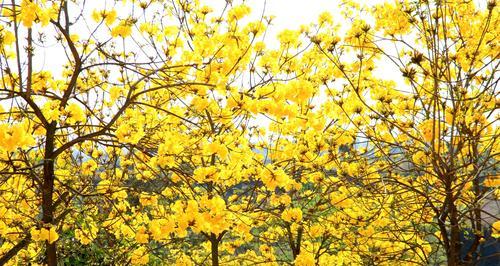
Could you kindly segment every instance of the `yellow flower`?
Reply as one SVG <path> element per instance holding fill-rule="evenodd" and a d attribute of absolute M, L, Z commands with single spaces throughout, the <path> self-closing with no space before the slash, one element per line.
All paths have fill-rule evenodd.
<path fill-rule="evenodd" d="M 500 238 L 500 220 L 496 221 L 496 222 L 492 224 L 492 237 L 499 238 Z"/>
<path fill-rule="evenodd" d="M 44 9 L 46 10 L 39 10 L 38 14 L 37 12 L 38 18 L 42 26 L 46 26 L 49 24 L 50 20 L 54 15 L 54 14 L 53 10 L 49 9 Z"/>
<path fill-rule="evenodd" d="M 135 237 L 135 235 L 133 231 L 130 227 L 130 226 L 123 223 L 121 223 L 120 226 L 120 231 L 124 238 L 131 239 Z"/>
<path fill-rule="evenodd" d="M 438 122 L 432 119 L 428 119 L 428 120 L 423 121 L 418 127 L 425 141 L 429 141 L 433 140 L 434 136 L 435 133 L 436 137 L 439 133 L 438 130 L 439 130 L 438 125 L 439 127 Z M 434 126 L 434 131 L 433 128 L 433 124 Z"/>
<path fill-rule="evenodd" d="M 314 256 L 312 253 L 306 253 L 305 251 L 301 251 L 301 252 L 296 258 L 294 262 L 294 265 L 299 266 L 313 266 L 315 265 L 315 261 Z"/>
<path fill-rule="evenodd" d="M 59 237 L 58 233 L 56 232 L 55 227 L 51 226 L 49 229 L 43 228 L 39 229 L 33 228 L 30 231 L 31 236 L 33 240 L 38 241 L 48 241 L 50 245 L 51 244 L 55 242 Z"/>
<path fill-rule="evenodd" d="M 91 15 L 92 19 L 96 22 L 100 22 L 104 19 L 105 24 L 108 26 L 112 25 L 115 21 L 117 17 L 117 13 L 114 9 L 109 11 L 103 10 L 93 10 L 92 14 Z"/>
<path fill-rule="evenodd" d="M 239 20 L 249 14 L 251 10 L 250 7 L 249 7 L 245 5 L 238 5 L 231 9 L 228 13 L 229 20 L 231 21 L 235 20 Z"/>
<path fill-rule="evenodd" d="M 131 35 L 132 31 L 132 22 L 129 20 L 122 20 L 118 25 L 111 30 L 111 33 L 112 37 L 116 37 L 121 36 L 119 37 L 125 38 Z"/>
<path fill-rule="evenodd" d="M 139 201 L 143 206 L 153 206 L 157 204 L 157 196 L 151 195 L 141 195 Z"/>
<path fill-rule="evenodd" d="M 324 12 L 320 14 L 318 20 L 319 24 L 323 24 L 326 23 L 330 24 L 333 23 L 333 19 L 331 13 L 327 12 Z"/>
<path fill-rule="evenodd" d="M 207 109 L 207 108 L 210 104 L 210 103 L 206 98 L 202 97 L 194 97 L 191 102 L 192 107 L 197 111 L 200 112 L 202 112 Z"/>
<path fill-rule="evenodd" d="M 178 258 L 177 259 L 175 263 L 175 266 L 192 266 L 193 264 L 190 258 L 187 256 L 183 254 Z"/>
<path fill-rule="evenodd" d="M 52 18 L 53 19 L 57 17 L 57 9 L 55 4 L 50 7 L 46 8 L 37 4 L 37 1 L 23 0 L 21 3 L 21 11 L 19 15 L 21 21 L 24 26 L 30 28 L 32 27 L 35 21 L 39 22 L 42 26 L 47 26 Z M 45 2 L 43 0 L 42 4 Z"/>
<path fill-rule="evenodd" d="M 195 169 L 194 174 L 193 172 L 193 177 L 196 181 L 200 183 L 207 182 L 216 182 L 218 179 L 218 173 L 217 168 L 213 166 L 208 166 L 210 167 L 202 167 Z"/>
<path fill-rule="evenodd" d="M 90 222 L 86 222 L 84 228 L 80 229 L 75 229 L 75 238 L 80 241 L 83 245 L 87 245 L 91 243 L 96 237 L 98 232 L 98 228 L 95 226 L 93 222 L 89 223 Z"/>
<path fill-rule="evenodd" d="M 141 23 L 140 27 L 139 25 L 139 30 L 142 32 L 144 32 L 151 36 L 156 36 L 160 31 L 159 27 L 150 23 Z"/>
<path fill-rule="evenodd" d="M 315 224 L 309 228 L 309 234 L 314 238 L 319 237 L 324 234 L 324 226 L 323 226 L 319 224 Z"/>
<path fill-rule="evenodd" d="M 496 187 L 500 186 L 500 180 L 499 176 L 491 175 L 492 176 L 488 176 L 484 181 L 483 185 L 487 187 Z"/>
<path fill-rule="evenodd" d="M 21 3 L 21 11 L 20 16 L 23 26 L 30 28 L 31 28 L 36 18 L 36 14 L 39 7 L 35 4 L 37 3 L 27 0 L 23 0 Z"/>
<path fill-rule="evenodd" d="M 46 91 L 51 87 L 51 83 L 53 83 L 52 77 L 52 73 L 49 71 L 41 71 L 33 75 L 32 86 L 32 90 L 35 92 L 42 92 Z"/>
<path fill-rule="evenodd" d="M 81 173 L 84 175 L 92 175 L 94 172 L 98 167 L 97 163 L 93 160 L 90 160 L 83 162 L 81 168 Z"/>
<path fill-rule="evenodd" d="M 117 137 L 120 142 L 125 143 L 137 144 L 142 138 L 145 134 L 144 130 L 141 128 L 135 128 L 128 124 L 122 124 L 117 128 L 116 133 L 115 131 Z"/>
<path fill-rule="evenodd" d="M 23 124 L 13 124 L 15 125 L 0 124 L 0 147 L 9 152 L 12 152 L 19 148 L 26 148 L 35 144 L 35 140 L 34 139 Z"/>
<path fill-rule="evenodd" d="M 4 45 L 11 45 L 15 40 L 15 35 L 10 31 L 6 29 L 2 26 L 0 24 L 0 43 Z"/>
<path fill-rule="evenodd" d="M 201 230 L 207 232 L 213 233 L 217 235 L 226 229 L 228 225 L 226 219 L 226 214 L 227 214 L 225 201 L 220 197 L 216 196 L 210 199 L 205 195 L 200 201 L 200 207 L 206 211 L 201 213 L 201 219 L 199 219 Z M 195 213 L 197 211 L 189 211 L 189 205 L 185 213 L 192 217 L 188 219 L 193 219 L 192 213 Z M 196 203 L 191 204 L 196 206 Z M 194 230 L 196 228 L 190 227 Z"/>
<path fill-rule="evenodd" d="M 51 101 L 48 101 L 43 105 L 42 110 L 43 115 L 45 116 L 48 121 L 53 121 L 58 120 L 60 115 L 61 115 L 61 111 L 59 108 L 59 102 L 55 100 Z"/>
<path fill-rule="evenodd" d="M 267 169 L 262 170 L 261 174 L 259 176 L 262 182 L 265 184 L 266 188 L 272 191 L 277 187 L 279 187 L 283 188 L 289 184 L 291 180 L 289 176 L 285 173 L 283 169 L 279 167 L 277 167 L 273 170 Z"/>
<path fill-rule="evenodd" d="M 302 219 L 302 212 L 300 208 L 292 208 L 284 210 L 281 216 L 284 221 L 289 222 L 300 222 Z"/>
<path fill-rule="evenodd" d="M 298 44 L 299 42 L 300 31 L 289 30 L 285 30 L 278 34 L 278 38 L 282 46 L 283 45 L 287 45 L 294 46 Z"/>
<path fill-rule="evenodd" d="M 413 162 L 417 164 L 424 164 L 428 163 L 428 156 L 424 153 L 426 152 L 420 151 L 418 151 L 412 155 Z"/>
<path fill-rule="evenodd" d="M 407 15 L 404 11 L 404 8 L 400 4 L 388 3 L 387 2 L 382 5 L 377 7 L 375 15 L 377 19 L 376 22 L 376 28 L 384 30 L 386 34 L 390 35 L 397 34 L 402 34 L 407 33 L 410 29 L 410 25 Z"/>
<path fill-rule="evenodd" d="M 75 237 L 81 244 L 86 245 L 90 244 L 92 242 L 91 238 L 87 237 L 83 231 L 79 229 L 75 229 Z"/>
<path fill-rule="evenodd" d="M 149 256 L 145 247 L 139 247 L 139 248 L 133 251 L 131 255 L 131 261 L 132 265 L 144 265 L 148 263 L 149 261 Z"/>
<path fill-rule="evenodd" d="M 91 17 L 95 22 L 99 22 L 102 18 L 101 11 L 100 11 L 96 9 L 94 9 L 91 14 Z"/>
<path fill-rule="evenodd" d="M 215 154 L 219 155 L 220 158 L 224 158 L 227 156 L 228 152 L 228 150 L 226 146 L 225 145 L 218 142 L 213 142 L 211 143 L 210 143 L 204 147 L 204 153 L 210 155 Z"/>
<path fill-rule="evenodd" d="M 140 226 L 142 227 L 139 227 L 135 236 L 136 242 L 141 244 L 148 243 L 149 239 L 149 235 L 147 234 L 146 229 L 144 226 Z"/>
<path fill-rule="evenodd" d="M 79 105 L 75 103 L 71 103 L 65 108 L 65 112 L 67 119 L 66 121 L 71 124 L 75 124 L 81 122 L 81 123 L 85 122 L 86 118 L 84 111 L 81 109 Z"/>
<path fill-rule="evenodd" d="M 106 25 L 111 26 L 109 25 L 113 24 L 117 17 L 117 13 L 116 10 L 113 9 L 113 10 L 104 13 L 103 16 L 105 20 Z"/>
<path fill-rule="evenodd" d="M 122 95 L 122 88 L 117 86 L 112 86 L 109 91 L 110 99 L 113 103 L 114 102 Z"/>

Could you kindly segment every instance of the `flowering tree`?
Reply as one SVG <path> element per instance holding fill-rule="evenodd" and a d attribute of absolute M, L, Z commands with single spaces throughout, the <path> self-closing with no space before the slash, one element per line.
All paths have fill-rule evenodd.
<path fill-rule="evenodd" d="M 366 142 L 366 149 L 371 152 L 372 160 L 380 164 L 379 176 L 369 181 L 382 189 L 371 192 L 387 194 L 402 200 L 409 211 L 400 218 L 414 222 L 401 224 L 400 232 L 408 232 L 430 240 L 434 234 L 436 244 L 444 250 L 448 265 L 459 265 L 471 263 L 479 258 L 478 247 L 484 240 L 486 230 L 498 217 L 498 211 L 491 212 L 484 208 L 485 204 L 498 198 L 498 172 L 498 90 L 498 26 L 498 14 L 495 0 L 481 7 L 469 1 L 415 1 L 410 2 L 387 3 L 377 6 L 370 12 L 352 2 L 345 15 L 352 20 L 352 26 L 341 42 L 339 38 L 326 32 L 312 36 L 327 61 L 334 65 L 333 76 L 344 85 L 344 90 L 332 94 L 334 105 L 345 114 L 359 133 L 358 137 Z M 381 68 L 380 60 L 390 63 L 399 74 L 394 74 L 392 80 L 377 73 Z M 469 234 L 472 244 L 466 248 L 463 244 L 463 231 Z M 374 19 L 374 24 L 358 18 L 360 13 Z M 441 250 L 435 247 L 434 256 Z M 412 221 L 416 214 L 420 219 Z M 397 81 L 398 75 L 405 80 Z"/>
<path fill-rule="evenodd" d="M 137 144 L 154 125 L 145 120 L 141 106 L 146 105 L 159 110 L 169 96 L 164 91 L 168 88 L 187 86 L 190 82 L 185 76 L 188 70 L 195 67 L 189 58 L 195 54 L 182 54 L 182 40 L 190 35 L 190 30 L 177 25 L 185 23 L 183 14 L 188 3 L 169 4 L 165 3 L 127 3 L 123 5 L 113 1 L 97 8 L 89 7 L 85 1 L 12 1 L 1 6 L 3 16 L 1 41 L 2 87 L 1 91 L 2 119 L 0 139 L 2 178 L 1 263 L 15 257 L 19 262 L 43 260 L 51 266 L 57 263 L 57 243 L 70 240 L 71 235 L 62 236 L 70 229 L 82 243 L 87 243 L 96 237 L 101 225 L 96 223 L 92 214 L 97 214 L 110 205 L 104 203 L 124 195 L 111 195 L 104 187 L 104 179 L 125 180 L 128 176 L 126 169 L 117 169 L 118 165 L 126 168 L 126 161 L 121 156 L 123 144 Z M 49 46 L 57 49 L 58 58 L 47 59 L 44 50 Z M 151 83 L 150 79 L 162 77 L 162 84 Z M 43 68 L 46 63 L 55 66 L 50 69 Z M 45 250 L 44 255 L 39 255 L 40 248 Z"/>
<path fill-rule="evenodd" d="M 339 15 L 321 14 L 315 23 L 279 33 L 275 49 L 265 36 L 274 17 L 252 12 L 246 1 L 221 1 L 218 9 L 196 0 L 107 1 L 15 0 L 1 2 L 0 54 L 0 264 L 26 264 L 209 265 L 232 264 L 358 265 L 429 264 L 467 265 L 480 260 L 480 246 L 489 236 L 499 237 L 498 209 L 490 210 L 484 207 L 499 197 L 497 168 L 498 154 L 498 14 L 495 0 L 479 7 L 471 1 L 404 1 L 367 7 L 352 1 L 344 1 Z"/>

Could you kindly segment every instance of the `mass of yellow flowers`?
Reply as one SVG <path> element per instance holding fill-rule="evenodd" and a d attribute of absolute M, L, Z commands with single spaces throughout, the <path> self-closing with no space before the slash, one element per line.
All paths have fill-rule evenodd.
<path fill-rule="evenodd" d="M 499 122 L 499 1 L 428 0 L 400 1 L 333 1 L 338 9 L 326 10 L 300 27 L 275 31 L 275 17 L 253 0 L 109 0 L 99 1 L 69 0 L 15 0 L 0 2 L 0 265 L 294 265 L 298 266 L 363 265 L 497 265 L 500 258 L 498 251 L 500 234 Z"/>

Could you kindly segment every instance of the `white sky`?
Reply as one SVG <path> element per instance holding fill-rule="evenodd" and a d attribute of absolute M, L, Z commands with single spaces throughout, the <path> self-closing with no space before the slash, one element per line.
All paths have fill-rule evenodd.
<path fill-rule="evenodd" d="M 328 11 L 334 15 L 339 14 L 337 6 L 342 0 L 249 0 L 245 3 L 251 7 L 252 11 L 249 17 L 250 20 L 254 20 L 259 19 L 265 6 L 265 15 L 274 15 L 272 26 L 268 28 L 266 39 L 266 45 L 270 48 L 278 48 L 279 44 L 275 38 L 278 33 L 285 29 L 298 29 L 300 25 L 309 24 L 316 21 L 319 15 L 323 12 Z M 38 47 L 35 65 L 35 70 L 50 69 L 54 72 L 58 72 L 65 61 L 64 54 L 59 53 L 61 48 L 59 45 L 48 45 L 44 48 Z M 93 9 L 102 10 L 107 4 L 109 9 L 109 3 L 105 4 L 107 1 L 90 1 L 86 3 L 86 10 L 88 16 Z M 227 0 L 202 0 L 201 2 L 213 7 L 215 12 L 219 14 Z M 120 4 L 115 6 L 120 14 Z M 381 0 L 373 0 L 372 2 L 381 2 Z M 240 1 L 235 1 L 236 5 Z M 87 35 L 84 34 L 83 39 Z"/>
<path fill-rule="evenodd" d="M 327 11 L 333 15 L 334 21 L 336 16 L 340 16 L 339 6 L 343 0 L 250 0 L 247 4 L 252 7 L 254 13 L 259 13 L 258 11 L 262 10 L 262 6 L 266 3 L 266 13 L 269 15 L 275 15 L 274 26 L 277 30 L 290 29 L 296 28 L 304 24 L 308 24 L 317 20 L 320 13 Z M 369 5 L 375 5 L 383 2 L 386 0 L 367 0 L 363 1 L 359 1 Z"/>
<path fill-rule="evenodd" d="M 261 13 L 265 3 L 266 15 L 272 15 L 276 16 L 271 27 L 268 32 L 266 43 L 269 47 L 280 46 L 275 38 L 276 34 L 285 29 L 297 29 L 302 25 L 306 25 L 317 21 L 319 15 L 325 11 L 332 14 L 334 21 L 337 19 L 342 19 L 339 6 L 343 0 L 251 0 L 246 3 L 252 7 L 252 16 L 257 16 Z M 385 68 L 376 70 L 375 74 L 386 78 L 390 77 L 399 84 L 404 84 L 403 79 L 398 69 L 390 62 Z M 366 5 L 373 6 L 387 1 L 391 3 L 391 0 L 366 0 L 358 2 Z M 213 0 L 207 0 L 210 2 L 216 2 Z M 350 26 L 346 24 L 346 29 Z"/>
<path fill-rule="evenodd" d="M 316 21 L 318 17 L 321 13 L 326 11 L 331 13 L 335 19 L 337 16 L 340 20 L 340 15 L 338 6 L 343 0 L 248 0 L 244 2 L 253 10 L 248 20 L 256 20 L 260 17 L 265 6 L 265 15 L 275 15 L 272 24 L 268 29 L 266 39 L 266 46 L 270 48 L 278 48 L 279 44 L 276 39 L 276 35 L 283 30 L 288 29 L 297 29 L 302 25 L 306 25 Z M 59 45 L 48 45 L 43 48 L 39 47 L 37 53 L 35 67 L 35 71 L 43 69 L 50 69 L 54 72 L 58 72 L 63 62 L 66 61 Z M 108 1 L 88 1 L 85 8 L 88 16 L 93 9 L 103 10 L 106 5 L 109 7 Z M 202 3 L 212 6 L 215 12 L 219 14 L 227 0 L 201 0 Z M 366 3 L 371 5 L 385 1 L 383 0 L 367 0 Z M 120 4 L 115 6 L 119 12 Z M 240 1 L 235 1 L 236 5 Z"/>
<path fill-rule="evenodd" d="M 296 28 L 303 24 L 308 24 L 317 20 L 318 15 L 323 12 L 327 11 L 333 14 L 338 13 L 338 9 L 337 7 L 340 0 L 266 0 L 252 0 L 254 1 L 247 3 L 252 7 L 254 12 L 260 11 L 266 2 L 266 13 L 270 15 L 275 15 L 276 17 L 274 21 L 274 27 L 280 30 L 288 28 Z"/>
<path fill-rule="evenodd" d="M 285 29 L 297 29 L 302 25 L 309 24 L 316 21 L 320 13 L 327 11 L 331 13 L 334 19 L 341 19 L 338 6 L 342 3 L 343 0 L 247 0 L 244 2 L 252 8 L 252 13 L 249 19 L 254 20 L 259 18 L 265 6 L 265 15 L 274 15 L 273 24 L 268 28 L 268 32 L 266 38 L 266 45 L 270 48 L 276 48 L 278 44 L 275 37 L 278 33 Z M 59 45 L 50 45 L 54 41 L 50 41 L 46 47 L 37 47 L 35 61 L 35 71 L 46 69 L 51 70 L 55 74 L 60 70 L 63 62 L 65 62 L 65 55 L 61 53 L 61 49 Z M 109 9 L 110 1 L 93 0 L 86 3 L 87 7 L 86 10 L 90 13 L 92 9 L 103 9 L 107 4 Z M 226 0 L 202 0 L 200 1 L 214 7 L 215 13 L 219 12 L 226 2 Z M 359 2 L 369 5 L 374 5 L 388 0 L 360 0 Z M 238 0 L 234 4 L 241 3 Z M 120 4 L 115 6 L 119 8 Z"/>

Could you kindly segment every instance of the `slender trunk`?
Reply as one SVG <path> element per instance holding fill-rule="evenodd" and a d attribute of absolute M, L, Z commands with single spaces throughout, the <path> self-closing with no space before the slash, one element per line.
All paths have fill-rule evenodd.
<path fill-rule="evenodd" d="M 300 254 L 301 248 L 301 244 L 303 232 L 303 228 L 301 225 L 298 229 L 297 236 L 296 244 L 295 245 L 294 258 L 295 258 Z"/>
<path fill-rule="evenodd" d="M 54 181 L 54 158 L 52 158 L 52 154 L 54 150 L 54 143 L 56 123 L 53 121 L 47 129 L 44 160 L 43 173 L 42 198 L 42 222 L 47 225 L 52 224 L 54 219 L 53 199 Z M 57 262 L 56 243 L 48 244 L 50 243 L 46 242 L 46 258 L 48 266 L 56 266 Z"/>
<path fill-rule="evenodd" d="M 460 254 L 461 250 L 460 235 L 460 229 L 458 223 L 458 212 L 453 200 L 450 200 L 449 204 L 450 212 L 450 242 L 448 254 L 448 266 L 454 266 L 461 265 L 461 261 Z"/>
<path fill-rule="evenodd" d="M 219 241 L 216 235 L 215 234 L 211 234 L 211 239 L 210 237 L 211 245 L 211 252 L 212 266 L 218 266 L 219 264 L 219 258 L 218 251 Z"/>
<path fill-rule="evenodd" d="M 465 262 L 471 264 L 473 263 L 474 257 L 480 245 L 480 241 L 482 236 L 482 218 L 481 211 L 482 207 L 480 202 L 483 195 L 483 191 L 481 187 L 478 175 L 480 171 L 480 157 L 478 149 L 480 139 L 476 135 L 470 143 L 472 147 L 474 162 L 474 169 L 471 175 L 476 176 L 473 180 L 474 203 L 474 208 L 471 214 L 471 224 L 474 231 L 474 241 L 470 247 L 464 259 Z"/>
<path fill-rule="evenodd" d="M 301 225 L 298 229 L 297 233 L 297 237 L 295 241 L 294 240 L 293 234 L 291 228 L 291 227 L 288 223 L 286 227 L 287 231 L 288 239 L 291 251 L 292 251 L 293 258 L 295 261 L 296 257 L 300 254 L 302 235 L 303 235 L 303 228 Z"/>

